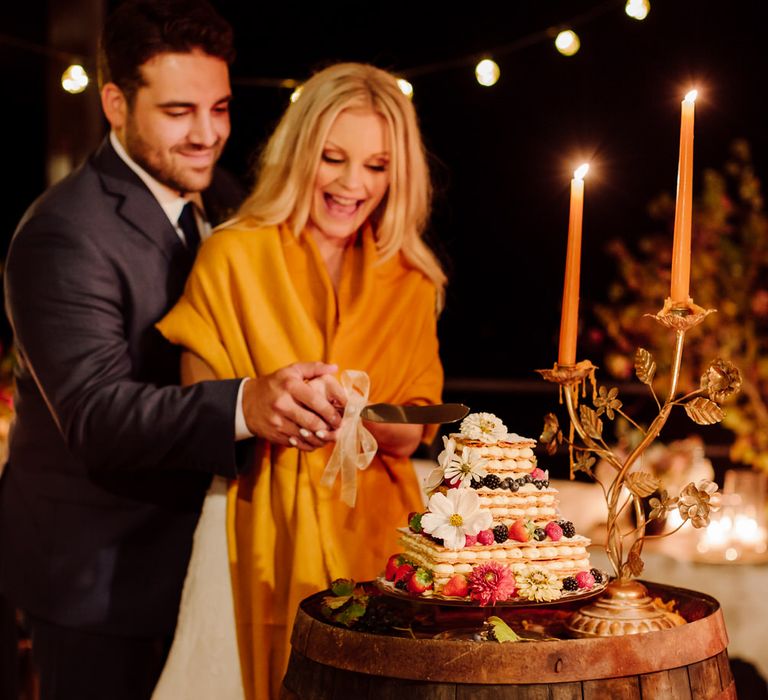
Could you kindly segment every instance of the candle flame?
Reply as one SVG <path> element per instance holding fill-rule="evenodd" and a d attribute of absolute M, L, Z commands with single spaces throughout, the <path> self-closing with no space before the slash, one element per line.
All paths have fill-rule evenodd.
<path fill-rule="evenodd" d="M 689 103 L 694 103 L 696 99 L 698 94 L 698 90 L 690 90 L 685 96 L 685 101 Z"/>
<path fill-rule="evenodd" d="M 580 166 L 574 171 L 574 178 L 578 180 L 583 180 L 589 169 L 589 164 L 585 163 Z"/>

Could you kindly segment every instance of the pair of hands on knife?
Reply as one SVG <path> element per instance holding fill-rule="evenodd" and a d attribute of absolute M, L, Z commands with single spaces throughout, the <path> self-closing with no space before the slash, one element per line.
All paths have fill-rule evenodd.
<path fill-rule="evenodd" d="M 295 447 L 304 451 L 310 451 L 336 440 L 346 403 L 346 394 L 335 376 L 338 367 L 317 362 L 292 364 L 271 374 L 247 380 L 243 390 L 243 410 L 246 424 L 250 432 L 275 444 Z M 423 433 L 423 426 L 374 423 L 366 421 L 365 425 L 376 438 L 380 451 L 397 457 L 410 456 L 418 445 Z M 182 380 L 184 385 L 217 378 L 208 364 L 191 352 L 183 352 L 182 357 Z"/>
<path fill-rule="evenodd" d="M 248 380 L 244 390 L 244 407 L 250 431 L 277 444 L 293 446 L 301 450 L 310 451 L 336 440 L 347 400 L 346 392 L 335 377 L 338 367 L 321 363 L 297 363 L 260 378 Z M 365 425 L 377 441 L 380 452 L 399 457 L 411 456 L 418 445 L 423 433 L 423 426 L 374 423 L 365 420 Z M 251 402 L 254 409 L 249 415 L 248 407 Z"/>

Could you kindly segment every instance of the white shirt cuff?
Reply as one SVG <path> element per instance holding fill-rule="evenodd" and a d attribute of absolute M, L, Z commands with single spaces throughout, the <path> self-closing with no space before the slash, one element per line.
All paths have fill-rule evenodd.
<path fill-rule="evenodd" d="M 235 440 L 241 440 L 253 437 L 255 436 L 248 428 L 245 419 L 243 405 L 243 396 L 245 383 L 250 379 L 244 378 L 239 387 L 237 396 L 235 422 Z"/>

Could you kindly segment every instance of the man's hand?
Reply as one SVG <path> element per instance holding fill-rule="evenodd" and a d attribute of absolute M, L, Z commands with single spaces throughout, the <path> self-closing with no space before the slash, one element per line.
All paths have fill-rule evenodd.
<path fill-rule="evenodd" d="M 264 377 L 247 380 L 243 390 L 243 405 L 246 424 L 251 432 L 274 443 L 309 451 L 335 440 L 335 430 L 339 427 L 346 399 L 345 392 L 333 375 L 339 370 L 336 366 L 317 362 L 293 364 Z"/>

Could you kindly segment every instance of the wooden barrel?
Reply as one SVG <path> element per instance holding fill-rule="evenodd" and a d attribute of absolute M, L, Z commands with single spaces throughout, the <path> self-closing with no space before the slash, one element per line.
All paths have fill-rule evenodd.
<path fill-rule="evenodd" d="M 737 697 L 727 655 L 727 636 L 719 604 L 713 598 L 682 589 L 647 584 L 653 595 L 661 594 L 691 603 L 701 617 L 673 629 L 621 637 L 501 643 L 455 639 L 403 638 L 357 632 L 324 623 L 316 611 L 323 593 L 306 599 L 299 610 L 292 634 L 292 651 L 281 694 L 285 700 L 313 700 L 359 698 L 409 700 L 485 699 L 544 700 L 728 700 Z"/>

